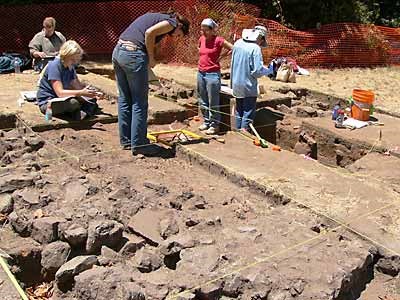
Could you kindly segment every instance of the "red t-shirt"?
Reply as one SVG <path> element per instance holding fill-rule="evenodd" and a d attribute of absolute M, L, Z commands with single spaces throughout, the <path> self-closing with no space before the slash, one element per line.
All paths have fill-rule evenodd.
<path fill-rule="evenodd" d="M 215 72 L 220 71 L 220 65 L 218 60 L 220 56 L 224 41 L 224 37 L 214 36 L 210 40 L 206 40 L 205 36 L 201 36 L 199 40 L 199 61 L 198 65 L 199 71 L 204 72 Z"/>

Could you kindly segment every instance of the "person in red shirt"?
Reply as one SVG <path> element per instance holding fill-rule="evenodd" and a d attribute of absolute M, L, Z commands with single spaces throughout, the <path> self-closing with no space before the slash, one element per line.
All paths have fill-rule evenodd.
<path fill-rule="evenodd" d="M 204 123 L 198 128 L 202 131 L 206 131 L 206 134 L 212 135 L 218 133 L 219 129 L 220 117 L 219 109 L 220 103 L 219 95 L 221 86 L 220 61 L 221 58 L 229 53 L 228 51 L 225 55 L 221 55 L 221 53 L 223 48 L 231 51 L 233 45 L 225 40 L 223 37 L 216 35 L 217 24 L 210 18 L 202 20 L 201 27 L 202 35 L 199 40 L 199 59 L 198 68 L 197 91 L 199 103 L 204 120 Z"/>

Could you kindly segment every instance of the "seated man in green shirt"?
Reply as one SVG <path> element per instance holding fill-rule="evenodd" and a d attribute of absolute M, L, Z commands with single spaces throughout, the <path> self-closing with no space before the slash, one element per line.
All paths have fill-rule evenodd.
<path fill-rule="evenodd" d="M 43 22 L 43 30 L 35 35 L 33 39 L 29 42 L 30 53 L 34 60 L 33 66 L 36 71 L 40 72 L 46 65 L 49 61 L 53 60 L 58 53 L 62 45 L 65 43 L 66 39 L 63 34 L 55 30 L 56 22 L 53 17 L 46 17 Z"/>

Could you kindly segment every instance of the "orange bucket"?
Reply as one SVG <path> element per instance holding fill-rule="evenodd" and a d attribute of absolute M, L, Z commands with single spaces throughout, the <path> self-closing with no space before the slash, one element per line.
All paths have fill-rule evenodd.
<path fill-rule="evenodd" d="M 368 121 L 370 117 L 370 110 L 371 106 L 374 102 L 375 96 L 373 92 L 368 90 L 354 89 L 352 94 L 354 103 L 353 104 L 351 108 L 351 116 L 355 119 L 362 121 Z"/>
<path fill-rule="evenodd" d="M 373 92 L 368 90 L 354 89 L 353 88 L 352 97 L 353 95 L 353 100 L 356 101 L 369 104 L 372 104 L 374 101 L 375 96 Z"/>

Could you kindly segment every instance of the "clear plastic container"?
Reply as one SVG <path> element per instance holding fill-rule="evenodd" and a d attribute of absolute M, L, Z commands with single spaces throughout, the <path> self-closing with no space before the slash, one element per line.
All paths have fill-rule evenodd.
<path fill-rule="evenodd" d="M 21 72 L 20 63 L 18 59 L 16 57 L 14 60 L 14 69 L 16 74 L 22 73 Z"/>

